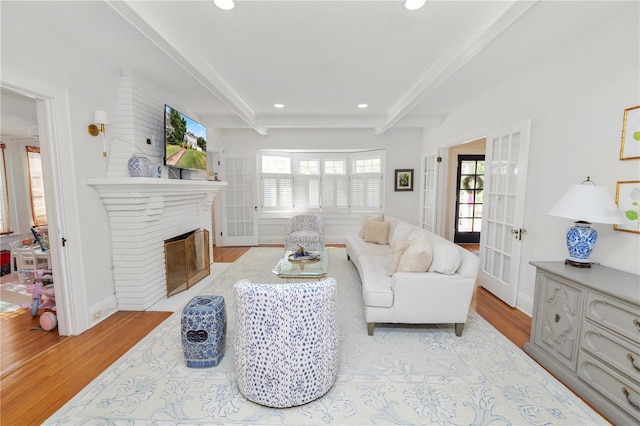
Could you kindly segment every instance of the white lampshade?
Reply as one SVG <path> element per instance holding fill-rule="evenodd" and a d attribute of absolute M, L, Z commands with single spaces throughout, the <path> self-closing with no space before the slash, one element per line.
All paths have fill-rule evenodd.
<path fill-rule="evenodd" d="M 100 110 L 96 110 L 94 116 L 94 123 L 99 124 L 109 124 L 109 120 L 106 111 Z"/>
<path fill-rule="evenodd" d="M 232 10 L 235 6 L 235 4 L 233 0 L 214 0 L 214 4 L 218 7 L 223 10 Z"/>
<path fill-rule="evenodd" d="M 592 223 L 615 224 L 623 224 L 622 212 L 617 207 L 613 199 L 608 193 L 607 188 L 595 185 L 588 179 L 582 184 L 572 185 L 565 195 L 557 202 L 549 212 L 550 215 L 567 218 L 577 221 L 582 221 Z"/>
<path fill-rule="evenodd" d="M 419 9 L 425 5 L 426 1 L 427 0 L 406 0 L 405 3 L 405 8 L 409 10 L 415 10 Z"/>

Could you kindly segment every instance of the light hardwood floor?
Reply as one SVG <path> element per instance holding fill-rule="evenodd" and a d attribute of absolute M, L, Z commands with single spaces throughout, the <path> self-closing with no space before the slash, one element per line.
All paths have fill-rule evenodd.
<path fill-rule="evenodd" d="M 48 418 L 141 339 L 169 316 L 167 312 L 118 312 L 79 336 L 61 337 L 45 331 L 49 338 L 46 343 L 30 331 L 33 321 L 28 312 L 24 311 L 21 325 L 16 322 L 14 326 L 9 324 L 17 319 L 0 314 L 2 321 L 2 378 L 0 382 L 0 420 L 2 425 L 38 425 Z M 527 315 L 508 306 L 479 286 L 471 304 L 476 311 L 521 349 L 529 339 L 531 320 Z M 214 252 L 214 262 L 233 262 L 249 249 L 240 247 L 220 248 L 215 247 Z M 15 349 L 16 355 L 10 354 Z"/>

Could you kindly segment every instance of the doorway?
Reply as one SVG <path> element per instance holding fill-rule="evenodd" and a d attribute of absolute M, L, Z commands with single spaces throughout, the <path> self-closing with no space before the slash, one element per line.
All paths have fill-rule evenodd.
<path fill-rule="evenodd" d="M 44 183 L 49 177 L 42 165 L 42 159 L 40 153 L 40 138 L 38 134 L 37 106 L 35 99 L 2 86 L 2 137 L 9 199 L 8 225 L 11 233 L 2 235 L 2 248 L 18 253 L 15 260 L 19 262 L 16 266 L 20 267 L 21 260 L 38 262 L 27 269 L 44 264 L 39 261 L 47 258 L 47 268 L 53 269 L 50 253 L 42 226 L 52 223 L 46 215 L 46 193 Z M 40 316 L 52 309 L 38 309 L 34 317 L 31 312 L 32 296 L 28 289 L 35 282 L 35 273 L 20 274 L 13 268 L 8 268 L 0 279 L 1 290 L 0 295 L 0 311 L 2 351 L 2 368 L 0 372 L 3 377 L 15 369 L 25 361 L 55 345 L 63 339 L 56 327 L 50 331 L 43 330 L 40 324 Z M 36 235 L 32 234 L 31 226 L 40 226 L 38 236 L 41 243 L 33 244 Z M 42 302 L 49 308 L 53 298 L 44 296 Z M 15 265 L 13 256 L 9 256 L 9 262 Z M 47 284 L 49 275 L 45 275 L 43 282 Z"/>
<path fill-rule="evenodd" d="M 459 155 L 458 159 L 456 183 L 456 198 L 455 219 L 454 242 L 460 244 L 478 244 L 480 240 L 483 198 L 485 155 Z"/>

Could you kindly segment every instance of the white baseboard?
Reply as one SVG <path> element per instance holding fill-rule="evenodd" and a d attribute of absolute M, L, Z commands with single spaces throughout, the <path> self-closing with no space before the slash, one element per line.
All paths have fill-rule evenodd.
<path fill-rule="evenodd" d="M 90 328 L 101 322 L 116 312 L 117 312 L 117 303 L 115 295 L 111 295 L 106 299 L 94 305 L 89 308 L 89 316 L 88 320 Z"/>
<path fill-rule="evenodd" d="M 533 297 L 526 295 L 520 292 L 518 295 L 516 308 L 526 314 L 530 317 L 532 317 L 533 308 L 534 304 Z"/>

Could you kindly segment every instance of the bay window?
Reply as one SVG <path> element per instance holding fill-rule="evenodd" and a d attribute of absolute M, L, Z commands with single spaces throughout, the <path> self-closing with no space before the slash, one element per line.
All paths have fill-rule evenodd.
<path fill-rule="evenodd" d="M 328 152 L 272 151 L 258 150 L 259 175 L 261 192 L 261 211 L 289 213 L 303 212 L 324 213 L 376 213 L 383 210 L 384 178 L 383 173 L 384 151 L 344 152 Z"/>

